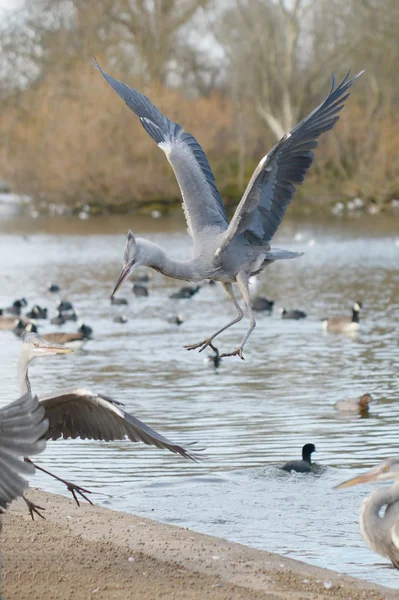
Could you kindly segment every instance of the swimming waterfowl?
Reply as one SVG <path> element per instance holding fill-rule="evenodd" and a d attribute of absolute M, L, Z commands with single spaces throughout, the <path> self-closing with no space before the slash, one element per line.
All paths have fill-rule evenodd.
<path fill-rule="evenodd" d="M 117 298 L 113 296 L 110 297 L 111 303 L 111 305 L 127 305 L 128 303 L 127 299 L 123 298 Z"/>
<path fill-rule="evenodd" d="M 316 451 L 314 444 L 308 443 L 303 446 L 302 451 L 302 460 L 295 461 L 291 461 L 285 464 L 282 468 L 282 470 L 289 472 L 293 471 L 303 473 L 311 471 L 311 457 L 312 453 Z"/>
<path fill-rule="evenodd" d="M 264 297 L 258 296 L 257 296 L 252 299 L 252 306 L 253 310 L 258 311 L 266 311 L 271 312 L 273 308 L 274 302 L 275 301 L 271 301 Z"/>
<path fill-rule="evenodd" d="M 56 344 L 60 344 L 70 348 L 81 348 L 87 341 L 91 339 L 92 328 L 82 323 L 77 332 L 72 333 L 62 332 L 52 332 L 43 334 L 42 338 L 52 343 Z"/>
<path fill-rule="evenodd" d="M 123 324 L 127 322 L 128 320 L 126 315 L 124 314 L 122 314 L 114 317 L 113 322 Z"/>
<path fill-rule="evenodd" d="M 132 290 L 134 294 L 138 297 L 147 297 L 149 294 L 148 288 L 145 285 L 136 283 L 132 285 L 134 286 L 133 287 Z"/>
<path fill-rule="evenodd" d="M 322 320 L 323 327 L 326 331 L 336 333 L 345 332 L 349 333 L 352 332 L 356 332 L 359 330 L 360 322 L 360 313 L 362 306 L 362 302 L 354 302 L 352 309 L 352 316 L 335 316 L 327 318 Z"/>
<path fill-rule="evenodd" d="M 57 316 L 52 318 L 50 321 L 51 324 L 57 325 L 61 325 L 65 324 L 66 321 L 64 317 L 62 312 L 59 310 L 58 309 Z"/>
<path fill-rule="evenodd" d="M 36 304 L 32 308 L 27 314 L 26 312 L 26 316 L 31 319 L 47 319 L 47 312 L 48 314 L 47 308 L 43 308 Z"/>
<path fill-rule="evenodd" d="M 214 347 L 213 348 L 214 355 L 207 355 L 204 359 L 204 363 L 214 367 L 217 368 L 219 367 L 222 360 L 220 356 L 218 348 Z"/>
<path fill-rule="evenodd" d="M 290 319 L 297 320 L 302 319 L 307 317 L 307 313 L 297 309 L 287 310 L 284 307 L 281 311 L 281 318 L 284 319 Z"/>
<path fill-rule="evenodd" d="M 356 399 L 348 399 L 336 402 L 335 407 L 337 410 L 345 412 L 367 412 L 369 409 L 369 405 L 372 400 L 372 396 L 367 393 Z"/>
<path fill-rule="evenodd" d="M 60 300 L 57 304 L 57 310 L 62 312 L 69 311 L 73 311 L 74 309 L 72 303 L 66 300 Z"/>
<path fill-rule="evenodd" d="M 13 329 L 13 333 L 18 337 L 21 337 L 23 334 L 28 333 L 37 333 L 37 326 L 33 323 L 24 321 L 20 319 L 16 321 L 16 324 Z"/>
<path fill-rule="evenodd" d="M 49 282 L 47 288 L 50 293 L 56 293 L 60 292 L 60 288 L 61 290 L 60 285 Z"/>
<path fill-rule="evenodd" d="M 182 315 L 180 314 L 172 316 L 171 316 L 167 318 L 167 321 L 172 324 L 179 325 L 181 325 L 184 321 L 184 319 Z"/>
<path fill-rule="evenodd" d="M 175 292 L 170 295 L 169 298 L 174 299 L 188 299 L 192 297 L 194 295 L 200 290 L 200 286 L 194 287 L 186 286 L 184 286 Z"/>

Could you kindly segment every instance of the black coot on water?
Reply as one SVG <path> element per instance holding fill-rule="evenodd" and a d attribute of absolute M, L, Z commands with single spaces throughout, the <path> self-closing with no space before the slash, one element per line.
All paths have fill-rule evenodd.
<path fill-rule="evenodd" d="M 291 472 L 293 471 L 303 473 L 311 471 L 311 454 L 316 451 L 315 445 L 311 443 L 303 446 L 302 451 L 302 460 L 295 461 L 291 461 L 285 464 L 282 468 L 284 471 Z"/>

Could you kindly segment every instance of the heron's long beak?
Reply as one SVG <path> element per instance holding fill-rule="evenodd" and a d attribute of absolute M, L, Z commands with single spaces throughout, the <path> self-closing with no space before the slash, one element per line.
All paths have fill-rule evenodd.
<path fill-rule="evenodd" d="M 111 297 L 113 297 L 122 285 L 129 275 L 130 273 L 131 265 L 127 264 L 128 265 L 124 265 L 121 272 L 117 282 L 111 295 Z"/>
<path fill-rule="evenodd" d="M 60 344 L 57 344 L 49 342 L 49 343 L 45 345 L 41 345 L 40 350 L 41 350 L 45 353 L 58 354 L 64 354 L 73 352 L 73 349 L 64 346 Z"/>
<path fill-rule="evenodd" d="M 344 482 L 334 487 L 334 489 L 341 489 L 359 484 L 371 482 L 377 480 L 379 474 L 372 470 L 360 475 L 359 475 Z"/>

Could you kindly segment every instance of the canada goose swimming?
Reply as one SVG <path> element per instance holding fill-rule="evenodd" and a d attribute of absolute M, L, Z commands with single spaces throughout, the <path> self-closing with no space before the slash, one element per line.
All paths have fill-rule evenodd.
<path fill-rule="evenodd" d="M 47 308 L 43 308 L 38 305 L 34 305 L 31 310 L 27 313 L 26 312 L 26 317 L 30 318 L 31 319 L 47 319 Z"/>
<path fill-rule="evenodd" d="M 0 314 L 0 330 L 12 330 L 16 327 L 19 322 L 21 326 L 19 327 L 28 325 L 31 322 L 26 318 L 21 316 L 20 318 L 15 316 L 7 315 Z"/>
<path fill-rule="evenodd" d="M 356 399 L 348 399 L 336 402 L 334 406 L 337 410 L 344 412 L 368 412 L 370 402 L 372 402 L 372 396 L 367 393 Z"/>
<path fill-rule="evenodd" d="M 356 332 L 359 330 L 359 323 L 360 311 L 362 307 L 362 302 L 354 302 L 352 309 L 352 316 L 335 316 L 327 318 L 322 320 L 323 329 L 329 332 L 337 333 L 341 332 L 345 333 Z"/>
<path fill-rule="evenodd" d="M 56 293 L 60 292 L 60 288 L 61 289 L 59 285 L 49 282 L 47 288 L 50 293 Z"/>
<path fill-rule="evenodd" d="M 113 296 L 111 296 L 111 305 L 127 305 L 128 303 L 127 299 L 123 298 L 117 298 Z"/>
<path fill-rule="evenodd" d="M 281 311 L 281 318 L 284 319 L 291 319 L 296 320 L 303 319 L 307 317 L 307 313 L 297 309 L 287 310 L 284 307 Z"/>
<path fill-rule="evenodd" d="M 77 332 L 73 333 L 61 332 L 52 332 L 43 334 L 42 338 L 52 343 L 56 344 L 60 344 L 65 346 L 69 348 L 79 348 L 83 347 L 86 342 L 91 339 L 92 328 L 83 324 L 82 324 Z"/>
<path fill-rule="evenodd" d="M 200 286 L 194 287 L 186 286 L 184 286 L 178 290 L 170 295 L 169 298 L 174 299 L 186 299 L 190 298 L 194 295 L 200 290 Z"/>
<path fill-rule="evenodd" d="M 134 294 L 138 297 L 147 297 L 149 294 L 148 288 L 144 285 L 143 284 L 135 283 L 133 286 L 132 290 Z"/>
<path fill-rule="evenodd" d="M 23 334 L 28 333 L 37 333 L 37 326 L 33 323 L 24 321 L 20 319 L 16 321 L 16 324 L 13 329 L 13 333 L 18 337 L 21 337 Z"/>
<path fill-rule="evenodd" d="M 253 298 L 252 302 L 252 306 L 253 310 L 258 311 L 266 311 L 271 312 L 273 308 L 274 302 L 275 301 L 271 301 L 264 297 L 258 296 L 257 296 Z"/>
<path fill-rule="evenodd" d="M 302 449 L 302 460 L 296 461 L 291 461 L 285 464 L 282 468 L 282 470 L 289 472 L 293 471 L 303 473 L 311 471 L 311 454 L 316 451 L 314 444 L 310 443 L 304 445 Z"/>

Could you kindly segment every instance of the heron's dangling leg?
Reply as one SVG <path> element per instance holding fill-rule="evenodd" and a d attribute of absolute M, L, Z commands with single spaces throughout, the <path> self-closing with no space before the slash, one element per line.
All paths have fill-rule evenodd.
<path fill-rule="evenodd" d="M 215 353 L 218 350 L 213 346 L 212 341 L 214 338 L 227 329 L 238 322 L 243 318 L 243 312 L 234 294 L 232 284 L 230 283 L 222 283 L 222 285 L 229 297 L 233 302 L 235 306 L 237 311 L 237 315 L 234 319 L 211 336 L 203 341 L 197 344 L 190 345 L 184 346 L 187 350 L 191 350 L 195 349 L 200 348 L 199 352 L 202 352 L 206 347 L 210 346 Z"/>
<path fill-rule="evenodd" d="M 250 326 L 247 332 L 241 342 L 240 346 L 236 350 L 231 353 L 222 354 L 220 358 L 237 355 L 244 361 L 243 353 L 243 349 L 249 337 L 256 326 L 256 322 L 253 313 L 250 299 L 249 288 L 249 277 L 243 273 L 239 273 L 237 276 L 237 282 L 240 288 L 245 303 L 248 310 L 248 314 L 250 319 Z"/>
<path fill-rule="evenodd" d="M 41 507 L 35 504 L 23 495 L 22 496 L 23 499 L 27 505 L 29 512 L 31 516 L 32 520 L 34 520 L 34 514 L 36 514 L 43 519 L 45 519 L 45 518 L 41 513 L 40 511 L 44 511 L 46 509 L 43 507 Z"/>
<path fill-rule="evenodd" d="M 88 494 L 93 493 L 89 490 L 88 490 L 61 478 L 36 464 L 28 458 L 24 458 L 25 462 L 32 464 L 35 468 L 45 473 L 59 481 L 65 484 L 67 488 L 72 494 L 75 501 L 78 506 L 80 506 L 80 504 L 76 494 L 78 494 L 83 498 L 90 504 L 93 505 L 93 502 L 84 494 Z"/>

